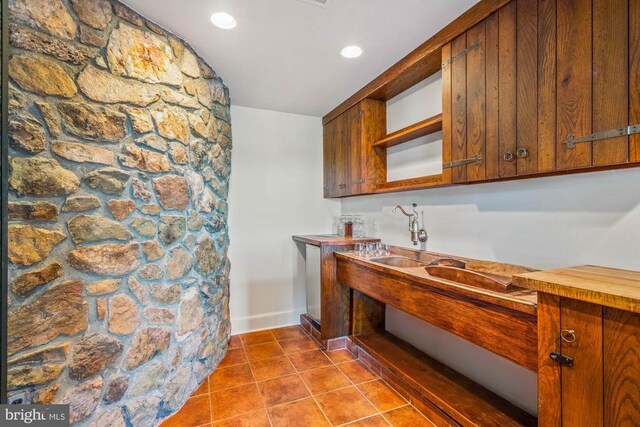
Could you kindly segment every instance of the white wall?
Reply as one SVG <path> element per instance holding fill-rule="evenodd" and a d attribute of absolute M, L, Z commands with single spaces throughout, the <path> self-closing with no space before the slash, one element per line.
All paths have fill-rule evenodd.
<path fill-rule="evenodd" d="M 307 234 L 330 233 L 334 217 L 339 215 L 340 201 L 322 199 L 322 127 L 320 118 L 233 106 L 231 110 L 233 132 L 232 168 L 230 192 L 229 221 L 231 243 L 229 253 L 231 264 L 230 308 L 233 334 L 298 323 L 300 313 L 305 312 L 305 290 L 298 279 L 301 268 L 298 251 L 291 239 L 292 234 Z"/>
<path fill-rule="evenodd" d="M 425 224 L 429 234 L 428 250 L 482 259 L 522 264 L 542 269 L 591 263 L 640 271 L 640 210 L 640 169 L 624 170 L 427 190 L 344 199 L 342 205 L 343 214 L 359 213 L 367 217 L 369 234 L 374 234 L 388 243 L 411 247 L 406 217 L 390 212 L 396 204 L 408 206 L 415 201 L 425 213 Z M 388 309 L 386 326 L 388 330 L 531 412 L 536 410 L 536 375 L 465 341 L 396 310 Z M 414 122 L 433 114 L 434 109 L 440 108 L 440 98 L 433 93 L 433 81 L 424 83 L 388 103 L 388 125 L 391 130 L 407 125 L 406 116 L 411 115 Z M 424 159 L 425 165 L 434 162 L 433 158 Z"/>

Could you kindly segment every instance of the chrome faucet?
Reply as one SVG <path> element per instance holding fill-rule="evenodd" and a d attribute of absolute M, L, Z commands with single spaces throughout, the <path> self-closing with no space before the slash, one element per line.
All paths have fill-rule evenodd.
<path fill-rule="evenodd" d="M 428 236 L 424 226 L 421 229 L 418 223 L 418 212 L 416 211 L 417 203 L 412 204 L 413 209 L 413 213 L 408 213 L 399 205 L 393 209 L 394 214 L 398 209 L 405 215 L 409 218 L 409 230 L 411 234 L 411 240 L 414 246 L 418 246 L 418 242 L 426 243 Z"/>

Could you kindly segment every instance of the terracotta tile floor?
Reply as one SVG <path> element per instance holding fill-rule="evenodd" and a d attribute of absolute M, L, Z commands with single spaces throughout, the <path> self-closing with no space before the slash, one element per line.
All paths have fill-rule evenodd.
<path fill-rule="evenodd" d="M 362 364 L 347 350 L 323 352 L 307 335 L 300 326 L 288 327 L 239 335 L 231 338 L 227 355 L 216 370 L 196 391 L 179 412 L 163 422 L 162 427 L 240 427 L 244 426 L 257 427 L 374 426 L 434 426 L 429 421 L 384 381 Z"/>

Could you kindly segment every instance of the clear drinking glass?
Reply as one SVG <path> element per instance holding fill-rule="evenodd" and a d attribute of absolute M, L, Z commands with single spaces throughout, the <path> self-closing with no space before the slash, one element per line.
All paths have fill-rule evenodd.
<path fill-rule="evenodd" d="M 355 254 L 358 256 L 362 257 L 364 256 L 366 252 L 366 248 L 365 244 L 361 243 L 359 243 L 355 245 Z"/>
<path fill-rule="evenodd" d="M 368 258 L 374 257 L 376 253 L 376 247 L 375 243 L 367 243 L 366 252 L 365 256 Z"/>

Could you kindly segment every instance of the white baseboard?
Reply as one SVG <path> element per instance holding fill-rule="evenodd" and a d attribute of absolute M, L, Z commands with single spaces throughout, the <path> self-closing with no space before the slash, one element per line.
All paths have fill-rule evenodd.
<path fill-rule="evenodd" d="M 280 312 L 269 313 L 245 317 L 231 319 L 232 329 L 232 335 L 255 331 L 299 324 L 300 315 L 306 312 L 306 308 L 302 308 L 302 309 Z"/>

